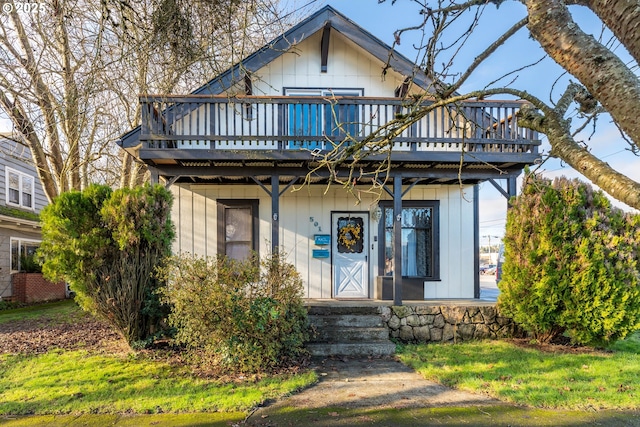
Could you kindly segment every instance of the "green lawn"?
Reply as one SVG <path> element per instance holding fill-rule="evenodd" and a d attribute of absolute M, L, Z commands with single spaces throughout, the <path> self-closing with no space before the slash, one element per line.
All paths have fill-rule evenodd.
<path fill-rule="evenodd" d="M 524 348 L 505 341 L 487 341 L 445 345 L 410 345 L 402 347 L 399 356 L 402 361 L 418 371 L 427 378 L 451 387 L 486 394 L 507 402 L 544 408 L 585 409 L 640 409 L 640 333 L 623 341 L 618 343 L 607 351 L 579 353 L 556 352 L 544 352 L 531 348 Z"/>
<path fill-rule="evenodd" d="M 223 382 L 208 378 L 201 378 L 193 374 L 188 367 L 176 366 L 150 356 L 132 353 L 123 355 L 102 354 L 96 351 L 80 350 L 69 351 L 52 350 L 43 355 L 22 355 L 8 354 L 0 355 L 0 415 L 33 414 L 92 414 L 185 412 L 246 411 L 267 400 L 279 397 L 308 386 L 318 380 L 314 372 L 304 372 L 296 375 L 276 376 L 256 381 Z M 67 321 L 84 316 L 74 304 L 66 302 L 0 312 L 0 324 L 27 318 L 45 323 Z"/>
<path fill-rule="evenodd" d="M 87 314 L 82 312 L 73 300 L 64 300 L 50 303 L 33 305 L 23 308 L 9 309 L 0 311 L 0 324 L 22 320 L 38 320 L 44 324 L 60 323 L 65 322 L 74 322 L 83 317 Z"/>

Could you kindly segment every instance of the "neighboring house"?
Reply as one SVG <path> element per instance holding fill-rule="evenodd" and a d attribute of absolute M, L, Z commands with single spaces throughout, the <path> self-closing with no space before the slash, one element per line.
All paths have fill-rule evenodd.
<path fill-rule="evenodd" d="M 9 135 L 0 135 L 0 286 L 0 299 L 14 296 L 11 283 L 11 274 L 21 270 L 21 255 L 30 255 L 37 249 L 41 240 L 41 227 L 38 216 L 41 209 L 46 205 L 47 201 L 28 148 L 9 139 Z"/>
<path fill-rule="evenodd" d="M 524 103 L 515 101 L 479 101 L 438 108 L 395 137 L 388 180 L 382 174 L 378 179 L 383 188 L 381 198 L 367 191 L 373 182 L 371 176 L 362 179 L 359 174 L 375 172 L 386 153 L 370 157 L 356 164 L 356 189 L 362 200 L 360 204 L 339 184 L 326 185 L 330 177 L 326 170 L 315 170 L 318 156 L 343 140 L 360 139 L 399 115 L 409 112 L 409 99 L 427 92 L 431 82 L 412 62 L 395 52 L 391 56 L 389 47 L 328 5 L 315 13 L 266 46 L 187 96 L 141 96 L 142 125 L 123 136 L 118 144 L 148 165 L 155 180 L 170 186 L 175 196 L 173 217 L 177 230 L 174 251 L 245 258 L 252 250 L 262 254 L 280 247 L 303 276 L 306 298 L 393 299 L 395 303 L 418 299 L 479 297 L 478 183 L 488 180 L 507 197 L 516 193 L 516 179 L 524 167 L 539 158 L 537 134 L 517 126 L 515 114 Z M 506 180 L 507 190 L 501 188 L 496 180 Z M 338 170 L 342 177 L 348 176 L 347 167 Z M 382 72 L 389 57 L 391 67 Z"/>

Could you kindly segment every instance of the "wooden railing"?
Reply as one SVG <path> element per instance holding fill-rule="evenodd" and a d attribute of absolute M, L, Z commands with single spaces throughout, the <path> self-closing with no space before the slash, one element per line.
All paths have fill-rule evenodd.
<path fill-rule="evenodd" d="M 432 106 L 432 101 L 425 101 L 417 106 L 396 98 L 344 97 L 245 96 L 241 97 L 191 96 L 144 96 L 140 98 L 142 110 L 141 140 L 145 149 L 288 150 L 329 150 L 337 143 L 361 140 L 374 132 L 379 132 L 379 140 L 394 128 L 393 150 L 408 151 L 476 151 L 537 153 L 539 142 L 537 133 L 519 126 L 516 114 L 524 103 L 517 101 L 472 101 L 435 108 L 406 128 L 399 129 L 392 120 L 414 113 L 415 108 Z"/>

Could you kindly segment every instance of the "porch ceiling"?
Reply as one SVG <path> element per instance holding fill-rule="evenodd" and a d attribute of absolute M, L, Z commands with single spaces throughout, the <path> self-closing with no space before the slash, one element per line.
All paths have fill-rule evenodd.
<path fill-rule="evenodd" d="M 314 170 L 319 164 L 315 161 L 279 161 L 249 160 L 245 159 L 232 161 L 190 160 L 182 160 L 172 164 L 150 162 L 151 171 L 170 182 L 209 183 L 253 183 L 257 180 L 263 183 L 269 183 L 272 176 L 278 175 L 280 182 L 287 183 L 294 179 L 304 179 L 313 184 L 327 183 L 331 177 L 331 173 L 325 169 Z M 426 183 L 453 184 L 474 184 L 490 179 L 497 179 L 518 176 L 525 164 L 529 164 L 534 161 L 489 163 L 473 163 L 460 161 L 460 154 L 456 153 L 458 159 L 454 162 L 418 162 L 414 160 L 410 162 L 393 161 L 388 171 L 390 180 L 399 175 L 405 183 L 419 179 Z M 384 179 L 385 171 L 376 173 L 380 166 L 380 162 L 369 158 L 367 161 L 359 162 L 352 177 L 365 185 L 375 178 Z M 346 166 L 337 170 L 338 177 L 349 178 L 349 170 Z"/>

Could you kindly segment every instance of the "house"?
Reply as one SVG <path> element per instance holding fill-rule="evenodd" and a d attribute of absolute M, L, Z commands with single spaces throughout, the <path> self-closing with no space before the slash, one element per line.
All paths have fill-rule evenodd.
<path fill-rule="evenodd" d="M 518 101 L 473 101 L 436 108 L 396 136 L 390 153 L 376 153 L 358 161 L 353 179 L 360 201 L 333 180 L 328 170 L 319 167 L 318 159 L 338 144 L 344 148 L 384 126 L 399 115 L 411 113 L 412 99 L 427 96 L 432 82 L 410 61 L 366 31 L 331 7 L 325 6 L 241 62 L 187 95 L 141 95 L 142 124 L 120 138 L 119 145 L 149 166 L 154 180 L 170 187 L 175 195 L 173 217 L 177 230 L 174 251 L 244 258 L 252 251 L 282 250 L 303 276 L 307 299 L 393 299 L 396 305 L 405 300 L 479 298 L 479 266 L 478 183 L 489 180 L 507 197 L 515 194 L 517 175 L 539 158 L 537 133 L 517 126 L 516 113 L 523 103 Z M 389 175 L 374 173 L 390 154 Z M 339 177 L 349 177 L 349 167 L 341 166 L 336 172 Z M 382 190 L 378 195 L 367 191 L 375 182 Z"/>
<path fill-rule="evenodd" d="M 23 257 L 34 253 L 41 241 L 41 227 L 38 215 L 41 209 L 48 203 L 39 179 L 28 148 L 12 140 L 10 135 L 0 134 L 0 284 L 0 299 L 6 299 L 16 296 L 12 287 L 12 275 L 22 270 Z"/>

